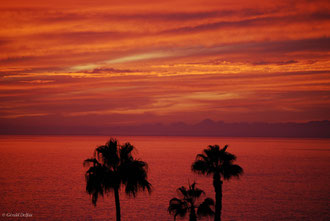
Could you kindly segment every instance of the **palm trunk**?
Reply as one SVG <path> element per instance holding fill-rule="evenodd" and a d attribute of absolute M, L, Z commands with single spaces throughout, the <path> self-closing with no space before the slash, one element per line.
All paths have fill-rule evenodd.
<path fill-rule="evenodd" d="M 195 207 L 193 205 L 190 210 L 190 214 L 189 221 L 196 221 L 197 219 L 195 211 Z"/>
<path fill-rule="evenodd" d="M 214 221 L 221 221 L 221 217 L 222 203 L 222 181 L 220 179 L 220 174 L 214 174 L 213 179 L 213 183 L 215 191 L 215 200 L 216 198 L 215 207 L 215 214 Z"/>
<path fill-rule="evenodd" d="M 121 219 L 120 208 L 119 193 L 118 188 L 115 188 L 114 191 L 115 198 L 116 214 L 116 221 L 120 221 Z"/>

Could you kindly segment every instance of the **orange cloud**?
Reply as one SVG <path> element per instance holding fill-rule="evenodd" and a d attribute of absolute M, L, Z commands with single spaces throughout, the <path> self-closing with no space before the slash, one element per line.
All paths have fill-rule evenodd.
<path fill-rule="evenodd" d="M 0 5 L 0 119 L 7 124 L 14 124 L 19 120 L 25 119 L 26 124 L 34 120 L 40 124 L 49 125 L 62 121 L 66 124 L 78 124 L 82 117 L 94 124 L 137 124 L 147 122 L 171 122 L 181 120 L 193 123 L 206 118 L 231 121 L 301 121 L 329 119 L 330 108 L 330 73 L 329 52 L 330 4 L 326 1 L 263 1 L 199 1 L 178 1 L 157 2 L 128 0 L 123 3 L 103 1 L 59 1 L 55 4 L 43 1 L 27 1 L 13 0 Z"/>

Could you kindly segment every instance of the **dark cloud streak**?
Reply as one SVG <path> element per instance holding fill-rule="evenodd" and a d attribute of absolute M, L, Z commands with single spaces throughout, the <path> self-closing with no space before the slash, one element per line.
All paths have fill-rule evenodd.
<path fill-rule="evenodd" d="M 236 21 L 222 21 L 210 23 L 205 23 L 200 25 L 194 26 L 189 26 L 166 30 L 161 32 L 163 34 L 169 34 L 173 33 L 180 34 L 186 34 L 205 31 L 210 31 L 220 29 L 225 29 L 231 28 L 229 29 L 242 28 L 248 28 L 264 26 L 285 25 L 297 23 L 302 23 L 320 21 L 324 20 L 326 21 L 330 20 L 330 13 L 320 12 L 322 13 L 315 13 L 304 15 L 277 16 L 262 17 L 245 19 Z"/>

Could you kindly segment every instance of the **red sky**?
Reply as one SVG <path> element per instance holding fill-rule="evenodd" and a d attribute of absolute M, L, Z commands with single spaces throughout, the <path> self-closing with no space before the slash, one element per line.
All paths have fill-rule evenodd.
<path fill-rule="evenodd" d="M 273 122 L 330 120 L 330 1 L 224 1 L 214 0 L 161 1 L 157 3 L 150 1 L 62 0 L 48 1 L 4 0 L 0 4 L 0 123 L 4 125 L 51 125 L 56 124 L 79 125 L 125 125 L 147 123 L 169 123 L 179 121 L 194 123 L 207 118 L 229 122 L 253 121 Z"/>

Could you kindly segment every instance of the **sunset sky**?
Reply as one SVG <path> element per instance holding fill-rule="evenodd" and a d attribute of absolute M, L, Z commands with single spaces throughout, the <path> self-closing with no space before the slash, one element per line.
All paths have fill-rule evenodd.
<path fill-rule="evenodd" d="M 0 2 L 0 124 L 6 127 L 10 125 L 41 127 L 60 125 L 90 126 L 97 125 L 133 125 L 145 123 L 169 123 L 176 122 L 195 123 L 207 118 L 229 122 L 300 122 L 330 119 L 330 1 L 281 0 L 277 1 L 188 0 L 184 1 L 150 1 L 65 0 L 47 1 L 5 0 Z"/>

